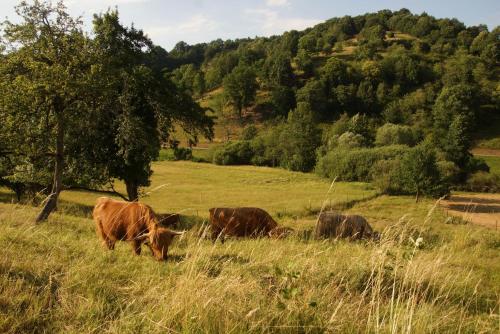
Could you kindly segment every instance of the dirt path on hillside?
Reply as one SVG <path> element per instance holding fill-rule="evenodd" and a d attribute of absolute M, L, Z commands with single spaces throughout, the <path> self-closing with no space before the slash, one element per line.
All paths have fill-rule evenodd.
<path fill-rule="evenodd" d="M 500 230 L 500 194 L 461 194 L 452 196 L 447 200 L 441 201 L 441 205 L 446 212 L 450 215 L 460 217 L 469 222 L 475 224 L 494 229 Z"/>

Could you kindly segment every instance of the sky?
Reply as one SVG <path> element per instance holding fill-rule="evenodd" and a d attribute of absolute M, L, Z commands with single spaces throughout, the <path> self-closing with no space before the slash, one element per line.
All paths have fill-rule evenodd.
<path fill-rule="evenodd" d="M 227 39 L 276 35 L 292 29 L 301 30 L 333 17 L 348 15 L 352 16 L 385 9 L 397 10 L 407 8 L 418 14 L 425 12 L 439 18 L 456 18 L 468 25 L 487 24 L 490 30 L 500 24 L 500 0 L 354 0 L 190 0 L 64 0 L 71 15 L 83 17 L 86 30 L 90 30 L 93 14 L 105 11 L 109 8 L 118 8 L 122 23 L 126 25 L 134 24 L 136 28 L 144 30 L 154 43 L 169 50 L 180 40 L 191 44 L 210 41 L 218 38 Z M 0 0 L 0 18 L 15 21 L 17 17 L 13 8 L 20 1 L 16 0 Z"/>

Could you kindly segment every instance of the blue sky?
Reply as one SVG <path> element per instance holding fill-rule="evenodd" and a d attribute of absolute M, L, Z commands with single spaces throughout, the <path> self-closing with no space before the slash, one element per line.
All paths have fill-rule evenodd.
<path fill-rule="evenodd" d="M 386 9 L 397 10 L 404 7 L 415 13 L 426 12 L 437 17 L 454 17 L 468 25 L 487 24 L 490 30 L 500 24 L 500 0 L 406 0 L 262 0 L 235 1 L 222 0 L 64 0 L 72 15 L 82 15 L 88 30 L 93 13 L 104 11 L 108 8 L 118 6 L 122 22 L 128 25 L 134 23 L 136 27 L 143 29 L 155 43 L 169 50 L 181 39 L 189 43 L 207 42 L 217 38 L 230 39 L 278 34 L 291 29 L 304 29 L 329 18 L 347 15 L 356 15 Z M 0 0 L 0 17 L 15 20 L 13 7 L 19 2 L 16 0 Z"/>

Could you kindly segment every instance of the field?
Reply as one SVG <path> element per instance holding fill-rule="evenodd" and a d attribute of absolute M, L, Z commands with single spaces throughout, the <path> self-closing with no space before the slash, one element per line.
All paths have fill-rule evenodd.
<path fill-rule="evenodd" d="M 480 156 L 481 159 L 484 159 L 490 168 L 490 172 L 493 173 L 500 174 L 500 156 Z"/>
<path fill-rule="evenodd" d="M 497 231 L 480 227 L 449 217 L 431 200 L 414 201 L 411 197 L 378 196 L 368 183 L 332 183 L 313 175 L 268 168 L 247 167 L 224 167 L 186 162 L 161 162 L 155 164 L 153 182 L 144 201 L 160 212 L 181 212 L 191 224 L 188 232 L 174 243 L 167 263 L 156 262 L 146 251 L 141 257 L 133 256 L 129 244 L 119 244 L 114 252 L 104 250 L 96 236 L 88 213 L 98 194 L 83 192 L 64 192 L 60 208 L 45 224 L 33 225 L 37 208 L 11 203 L 11 194 L 1 191 L 0 218 L 0 332 L 129 333 L 145 332 L 162 333 L 322 333 L 326 332 L 359 333 L 498 333 L 500 321 L 500 235 Z M 208 215 L 207 208 L 214 206 L 250 205 L 265 208 L 282 224 L 294 227 L 298 233 L 285 240 L 230 240 L 222 245 L 200 238 L 201 225 Z M 383 232 L 381 242 L 316 241 L 309 238 L 316 215 L 323 205 L 364 215 L 377 230 Z"/>

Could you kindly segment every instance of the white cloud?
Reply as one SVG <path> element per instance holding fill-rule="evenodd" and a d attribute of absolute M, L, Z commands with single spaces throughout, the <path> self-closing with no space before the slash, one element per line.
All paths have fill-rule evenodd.
<path fill-rule="evenodd" d="M 317 19 L 296 18 L 292 17 L 281 17 L 277 11 L 269 9 L 247 9 L 246 13 L 254 15 L 259 24 L 262 28 L 264 33 L 268 35 L 271 34 L 276 34 L 291 30 L 302 30 L 309 27 L 313 26 L 321 22 L 321 20 Z"/>
<path fill-rule="evenodd" d="M 145 28 L 144 30 L 154 41 L 156 38 L 160 38 L 167 34 L 171 37 L 176 37 L 182 39 L 188 38 L 194 34 L 211 32 L 215 30 L 217 26 L 217 22 L 213 20 L 202 14 L 198 14 L 191 17 L 186 21 L 175 25 L 159 26 L 154 26 Z"/>
<path fill-rule="evenodd" d="M 276 7 L 285 6 L 289 5 L 289 1 L 287 0 L 266 0 L 266 5 L 272 7 Z"/>

